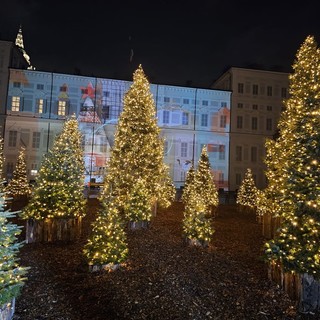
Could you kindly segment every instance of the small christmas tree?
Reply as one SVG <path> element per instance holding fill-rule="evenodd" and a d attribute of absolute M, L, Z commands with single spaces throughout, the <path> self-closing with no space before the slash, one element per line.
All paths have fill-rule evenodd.
<path fill-rule="evenodd" d="M 125 261 L 127 257 L 128 251 L 126 234 L 124 230 L 124 222 L 123 222 L 119 211 L 116 205 L 117 202 L 110 198 L 108 202 L 103 204 L 103 208 L 99 211 L 97 219 L 93 223 L 92 233 L 83 251 L 89 264 L 91 271 L 106 269 L 111 270 L 115 268 Z"/>
<path fill-rule="evenodd" d="M 253 179 L 252 173 L 250 168 L 248 168 L 246 172 L 243 180 L 238 191 L 237 196 L 236 203 L 240 205 L 246 209 L 255 209 L 257 205 L 258 190 L 255 185 L 255 183 Z"/>
<path fill-rule="evenodd" d="M 187 174 L 183 191 L 182 197 L 182 201 L 185 205 L 187 203 L 193 188 L 195 188 L 195 182 L 194 184 L 195 176 L 195 170 L 193 164 L 188 171 Z"/>
<path fill-rule="evenodd" d="M 163 208 L 168 208 L 173 202 L 175 200 L 176 190 L 175 186 L 169 174 L 168 167 L 168 166 L 164 164 L 162 169 L 162 173 L 160 175 L 159 183 L 157 184 L 156 191 L 156 195 L 158 195 L 158 197 L 152 202 L 155 204 L 159 203 L 159 206 Z"/>
<path fill-rule="evenodd" d="M 46 218 L 75 218 L 84 216 L 86 208 L 86 200 L 83 193 L 84 183 L 84 164 L 83 151 L 81 147 L 81 135 L 76 118 L 73 116 L 65 122 L 61 132 L 56 138 L 52 148 L 45 157 L 43 161 L 37 177 L 33 196 L 28 204 L 22 213 L 22 217 L 26 219 L 31 218 L 38 220 L 42 220 Z"/>
<path fill-rule="evenodd" d="M 207 152 L 206 147 L 203 147 L 200 158 L 198 162 L 198 167 L 195 172 L 192 166 L 188 172 L 183 197 L 184 207 L 183 232 L 188 241 L 192 244 L 204 246 L 208 245 L 214 232 L 212 225 L 212 209 L 218 207 L 218 193 L 214 183 L 210 168 L 210 164 Z"/>
<path fill-rule="evenodd" d="M 185 205 L 183 224 L 183 233 L 189 243 L 193 245 L 206 246 L 210 243 L 214 230 L 212 226 L 212 220 L 211 215 L 209 211 L 208 206 L 203 198 L 193 188 L 193 192 L 189 196 L 186 204 Z"/>
<path fill-rule="evenodd" d="M 215 184 L 213 175 L 211 171 L 211 167 L 207 151 L 207 147 L 205 145 L 202 149 L 195 176 L 195 184 L 197 189 L 210 211 L 215 210 L 219 203 L 218 192 Z"/>
<path fill-rule="evenodd" d="M 134 186 L 130 195 L 124 207 L 125 216 L 130 223 L 132 229 L 143 227 L 147 227 L 152 217 L 151 204 L 151 197 L 146 187 L 146 182 L 141 179 L 139 179 Z"/>
<path fill-rule="evenodd" d="M 12 300 L 19 295 L 20 291 L 26 280 L 25 276 L 27 272 L 28 268 L 19 266 L 17 256 L 23 243 L 18 241 L 18 236 L 21 232 L 21 228 L 7 220 L 14 217 L 15 213 L 4 211 L 5 203 L 4 193 L 0 193 L 0 309 L 5 309 L 6 306 L 10 306 Z M 0 312 L 0 318 L 2 318 Z"/>
<path fill-rule="evenodd" d="M 13 177 L 10 181 L 5 189 L 6 193 L 14 197 L 27 196 L 28 198 L 31 194 L 32 190 L 29 184 L 27 174 L 26 157 L 25 148 L 21 147 L 17 161 L 15 169 L 13 172 Z"/>

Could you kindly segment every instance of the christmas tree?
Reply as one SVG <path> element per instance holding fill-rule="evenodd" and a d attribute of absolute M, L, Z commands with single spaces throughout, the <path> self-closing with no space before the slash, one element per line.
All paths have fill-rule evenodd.
<path fill-rule="evenodd" d="M 5 189 L 6 193 L 7 193 L 11 196 L 15 197 L 24 196 L 30 196 L 32 191 L 28 181 L 27 172 L 26 159 L 25 148 L 21 147 L 17 161 L 15 169 L 13 172 L 13 177 L 10 181 Z"/>
<path fill-rule="evenodd" d="M 202 199 L 203 198 L 206 204 L 211 211 L 217 207 L 219 203 L 218 192 L 215 184 L 213 175 L 211 171 L 211 167 L 207 151 L 207 147 L 205 145 L 202 149 L 195 176 L 195 184 Z"/>
<path fill-rule="evenodd" d="M 12 223 L 7 219 L 13 218 L 15 214 L 8 211 L 4 211 L 5 203 L 4 193 L 0 193 L 0 308 L 9 303 L 10 303 L 13 298 L 17 297 L 20 292 L 21 288 L 24 284 L 26 279 L 25 277 L 28 268 L 22 267 L 18 264 L 18 260 L 17 256 L 23 243 L 18 241 L 18 236 L 21 232 L 21 227 L 20 227 Z"/>
<path fill-rule="evenodd" d="M 140 178 L 134 186 L 124 207 L 125 215 L 128 221 L 137 223 L 141 221 L 148 222 L 151 220 L 152 215 L 150 197 L 148 194 L 148 190 L 146 186 L 146 182 Z"/>
<path fill-rule="evenodd" d="M 81 136 L 75 116 L 73 116 L 65 122 L 61 132 L 56 138 L 53 146 L 45 156 L 43 160 L 37 177 L 33 196 L 28 204 L 22 212 L 22 218 L 33 218 L 37 220 L 41 220 L 47 218 L 75 218 L 84 216 L 86 208 L 86 200 L 83 193 L 84 183 L 84 162 L 83 151 L 81 147 Z"/>
<path fill-rule="evenodd" d="M 124 225 L 119 211 L 116 205 L 117 201 L 113 199 L 109 198 L 107 202 L 103 204 L 103 208 L 99 211 L 97 219 L 94 221 L 91 235 L 83 251 L 90 265 L 94 272 L 94 265 L 99 269 L 112 269 L 113 267 L 122 263 L 126 260 L 128 252 L 126 234 L 124 230 Z"/>
<path fill-rule="evenodd" d="M 253 209 L 256 208 L 257 204 L 258 190 L 255 185 L 255 183 L 253 179 L 252 172 L 250 168 L 247 168 L 244 178 L 239 188 L 237 195 L 236 203 L 247 208 Z"/>
<path fill-rule="evenodd" d="M 174 197 L 174 194 L 168 197 L 167 193 L 163 191 L 167 186 L 170 179 L 163 160 L 164 153 L 163 148 L 163 141 L 160 137 L 160 132 L 155 114 L 155 104 L 150 89 L 150 85 L 141 66 L 133 74 L 133 83 L 125 95 L 124 100 L 124 107 L 119 119 L 115 136 L 115 141 L 111 153 L 111 157 L 108 163 L 104 186 L 100 199 L 103 200 L 111 192 L 116 198 L 122 211 L 132 192 L 136 182 L 140 178 L 147 182 L 146 187 L 146 197 L 151 197 L 148 201 L 154 204 L 157 200 L 160 203 L 167 203 L 170 198 Z M 171 188 L 171 192 L 176 192 Z"/>
<path fill-rule="evenodd" d="M 194 184 L 195 176 L 195 170 L 193 164 L 188 171 L 186 177 L 185 184 L 183 189 L 182 200 L 185 205 L 187 203 L 190 196 L 191 193 L 192 195 L 192 189 L 195 188 L 195 182 Z"/>
<path fill-rule="evenodd" d="M 279 158 L 271 157 L 267 161 L 269 177 L 274 177 L 274 180 L 269 180 L 270 190 L 278 188 L 280 192 L 274 192 L 272 200 L 276 203 L 274 214 L 281 216 L 281 226 L 274 239 L 266 243 L 266 254 L 269 261 L 278 263 L 283 266 L 285 270 L 295 271 L 301 273 L 307 273 L 319 279 L 320 275 L 320 249 L 319 245 L 320 223 L 320 168 L 319 164 L 320 148 L 320 134 L 319 130 L 320 124 L 320 87 L 319 83 L 320 73 L 320 53 L 313 36 L 308 36 L 298 51 L 293 66 L 294 72 L 290 77 L 290 98 L 285 101 L 286 108 L 279 122 L 279 137 L 277 141 L 268 145 Z"/>
<path fill-rule="evenodd" d="M 212 219 L 211 214 L 213 208 L 218 206 L 218 195 L 217 190 L 213 181 L 213 177 L 211 173 L 209 160 L 206 147 L 203 147 L 196 171 L 191 167 L 188 172 L 185 186 L 183 194 L 184 209 L 183 228 L 183 232 L 186 238 L 193 244 L 204 246 L 208 245 L 214 232 L 212 225 Z"/>
<path fill-rule="evenodd" d="M 188 199 L 186 203 L 185 202 L 184 216 L 182 224 L 183 229 L 183 233 L 187 240 L 191 242 L 191 244 L 196 245 L 207 246 L 211 240 L 211 237 L 214 232 L 212 225 L 212 220 L 208 205 L 195 188 L 189 193 Z"/>

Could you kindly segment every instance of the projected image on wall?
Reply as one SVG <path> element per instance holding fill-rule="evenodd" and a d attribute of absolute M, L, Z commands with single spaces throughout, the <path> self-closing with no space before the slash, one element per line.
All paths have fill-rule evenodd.
<path fill-rule="evenodd" d="M 7 170 L 6 174 L 10 174 L 10 168 L 14 168 L 16 145 L 21 144 L 28 150 L 27 159 L 30 173 L 35 175 L 40 166 L 43 155 L 51 148 L 55 135 L 59 133 L 66 118 L 73 114 L 76 114 L 83 137 L 86 185 L 91 182 L 102 183 L 106 172 L 106 165 L 110 156 L 119 117 L 123 107 L 123 98 L 133 82 L 111 79 L 107 79 L 24 70 L 11 70 L 8 92 L 7 110 L 6 143 L 13 146 L 15 141 L 15 147 L 9 150 L 6 166 Z M 177 188 L 184 185 L 186 175 L 192 163 L 197 164 L 203 145 L 207 146 L 209 158 L 217 187 L 228 189 L 228 172 L 230 117 L 230 92 L 226 92 L 214 90 L 151 84 L 150 88 L 155 102 L 157 119 L 165 145 L 164 161 L 168 164 L 171 176 Z M 30 180 L 36 177 L 30 175 Z"/>

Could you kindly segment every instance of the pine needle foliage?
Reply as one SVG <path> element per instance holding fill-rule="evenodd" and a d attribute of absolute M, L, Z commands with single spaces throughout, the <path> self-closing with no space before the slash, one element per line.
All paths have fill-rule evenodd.
<path fill-rule="evenodd" d="M 14 217 L 16 213 L 4 210 L 5 204 L 5 197 L 4 193 L 0 193 L 0 307 L 5 304 L 11 302 L 11 300 L 20 294 L 21 289 L 27 280 L 25 276 L 29 268 L 20 266 L 18 256 L 20 249 L 23 245 L 23 242 L 18 242 L 18 236 L 21 232 L 21 228 L 9 220 Z"/>

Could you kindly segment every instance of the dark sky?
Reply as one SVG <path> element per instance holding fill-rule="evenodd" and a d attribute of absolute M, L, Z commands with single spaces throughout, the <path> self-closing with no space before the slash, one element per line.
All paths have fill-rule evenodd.
<path fill-rule="evenodd" d="M 295 4 L 291 1 L 192 0 L 127 1 L 113 0 L 62 1 L 32 0 L 1 0 L 0 9 L 0 39 L 14 41 L 20 24 L 22 24 L 25 48 L 37 70 L 71 73 L 80 72 L 84 75 L 128 80 L 132 80 L 132 72 L 141 64 L 150 82 L 161 84 L 188 85 L 207 88 L 229 66 L 247 67 L 257 66 L 267 69 L 278 67 L 277 71 L 292 72 L 291 67 L 298 49 L 308 35 L 314 35 L 319 44 L 320 29 L 319 8 L 318 0 L 306 0 Z"/>

